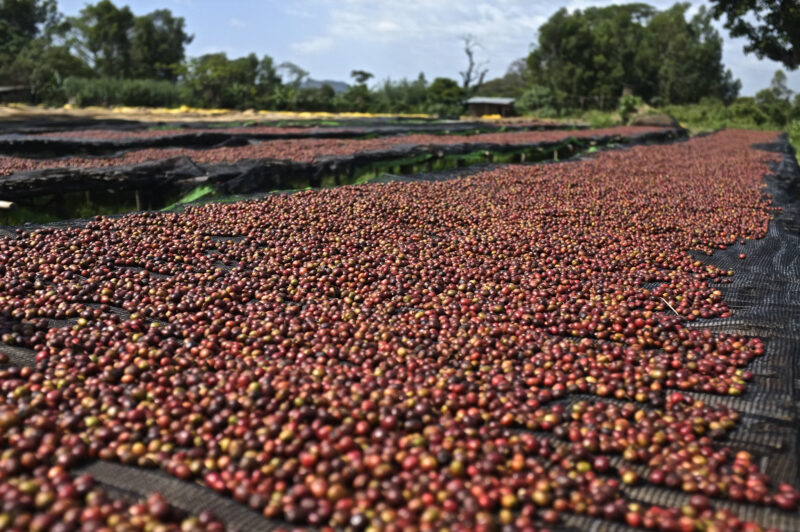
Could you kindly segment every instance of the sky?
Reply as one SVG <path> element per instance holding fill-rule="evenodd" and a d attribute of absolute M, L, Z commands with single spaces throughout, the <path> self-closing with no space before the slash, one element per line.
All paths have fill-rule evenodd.
<path fill-rule="evenodd" d="M 571 10 L 630 2 L 626 0 L 609 1 L 597 0 L 381 0 L 121 0 L 114 0 L 117 5 L 128 4 L 137 16 L 161 8 L 169 8 L 174 15 L 184 17 L 188 31 L 195 39 L 186 49 L 189 56 L 225 51 L 230 58 L 250 54 L 269 55 L 277 62 L 291 61 L 309 72 L 312 79 L 350 82 L 350 71 L 358 69 L 373 73 L 376 80 L 414 78 L 422 71 L 429 81 L 440 76 L 456 79 L 467 64 L 460 36 L 472 33 L 481 44 L 476 57 L 480 61 L 487 61 L 488 79 L 502 76 L 512 61 L 526 56 L 537 35 L 537 28 L 562 6 Z M 779 63 L 744 54 L 745 39 L 731 39 L 719 20 L 716 24 L 724 40 L 723 62 L 743 84 L 740 96 L 751 96 L 768 85 Z M 60 11 L 67 15 L 77 15 L 87 0 L 58 0 Z M 787 72 L 790 89 L 800 93 L 800 72 Z M 671 6 L 674 0 L 640 0 L 661 9 Z M 690 15 L 707 2 L 693 0 Z"/>

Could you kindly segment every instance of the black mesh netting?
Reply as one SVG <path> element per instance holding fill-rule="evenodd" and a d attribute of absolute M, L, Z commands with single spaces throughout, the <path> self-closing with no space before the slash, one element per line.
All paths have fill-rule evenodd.
<path fill-rule="evenodd" d="M 47 194 L 113 189 L 137 189 L 157 191 L 169 186 L 191 188 L 208 183 L 224 194 L 243 194 L 259 191 L 308 186 L 320 187 L 325 174 L 341 175 L 345 181 L 365 167 L 374 163 L 411 159 L 422 156 L 464 155 L 480 151 L 502 153 L 524 150 L 536 150 L 548 156 L 563 149 L 568 157 L 583 148 L 607 146 L 613 144 L 631 145 L 669 142 L 685 135 L 685 130 L 666 129 L 622 136 L 617 134 L 599 134 L 577 138 L 568 136 L 558 140 L 513 144 L 468 142 L 438 145 L 398 144 L 388 148 L 345 155 L 321 156 L 310 162 L 262 158 L 220 163 L 197 163 L 188 156 L 180 156 L 138 163 L 112 166 L 51 168 L 19 171 L 0 179 L 0 194 L 4 199 L 18 201 Z"/>
<path fill-rule="evenodd" d="M 44 130 L 20 126 L 9 134 L 0 130 L 0 150 L 3 154 L 37 158 L 76 155 L 107 155 L 135 149 L 152 148 L 205 148 L 244 145 L 251 141 L 309 138 L 323 139 L 330 138 L 352 139 L 374 136 L 391 136 L 413 133 L 464 134 L 510 131 L 572 129 L 587 129 L 586 125 L 558 124 L 512 124 L 502 125 L 480 122 L 440 122 L 432 123 L 397 125 L 385 124 L 348 124 L 341 127 L 323 127 L 291 128 L 284 131 L 260 131 L 257 127 L 213 128 L 206 124 L 175 124 L 175 129 L 181 132 L 165 131 L 161 137 L 155 131 L 152 136 L 121 138 L 81 138 L 78 133 L 73 137 L 47 137 L 48 133 L 77 130 L 59 126 Z M 111 126 L 104 128 L 113 131 L 143 131 L 144 127 L 133 129 L 128 123 L 115 127 Z M 32 132 L 42 136 L 21 136 L 16 132 Z M 104 127 L 101 122 L 96 128 Z"/>
<path fill-rule="evenodd" d="M 773 167 L 774 173 L 765 177 L 765 192 L 771 195 L 773 204 L 777 209 L 765 238 L 731 246 L 711 254 L 691 253 L 698 260 L 734 272 L 731 284 L 717 284 L 732 312 L 730 318 L 694 321 L 690 326 L 722 332 L 761 337 L 765 342 L 765 354 L 749 366 L 755 376 L 742 397 L 725 397 L 693 392 L 686 394 L 711 402 L 724 404 L 741 412 L 740 424 L 725 444 L 735 450 L 746 450 L 756 458 L 763 471 L 776 481 L 800 486 L 800 425 L 798 421 L 798 401 L 800 397 L 800 255 L 800 202 L 798 198 L 800 170 L 793 150 L 784 136 L 778 143 L 756 147 L 781 154 L 781 161 Z M 741 518 L 754 521 L 764 526 L 790 531 L 800 530 L 800 516 L 765 507 L 728 501 L 714 500 L 716 506 L 733 510 Z M 690 495 L 668 488 L 646 485 L 622 489 L 632 501 L 679 507 L 688 501 Z M 564 530 L 625 531 L 634 529 L 625 525 L 582 516 L 566 515 Z M 570 402 L 582 399 L 576 396 Z M 739 259 L 743 253 L 747 260 Z"/>
<path fill-rule="evenodd" d="M 196 515 L 202 511 L 209 510 L 224 523 L 229 530 L 241 532 L 260 531 L 268 531 L 290 527 L 287 524 L 267 519 L 261 514 L 227 497 L 219 495 L 210 489 L 195 483 L 183 481 L 156 470 L 149 470 L 103 461 L 95 461 L 77 469 L 75 474 L 90 474 L 110 492 L 127 499 L 143 498 L 155 491 L 159 492 L 175 507 Z"/>

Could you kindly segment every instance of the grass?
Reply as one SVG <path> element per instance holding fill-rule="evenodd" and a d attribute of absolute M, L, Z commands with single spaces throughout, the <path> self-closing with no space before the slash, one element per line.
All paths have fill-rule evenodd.
<path fill-rule="evenodd" d="M 0 211 L 0 225 L 16 226 L 26 223 L 47 223 L 59 220 L 60 218 L 52 214 L 37 209 L 33 209 L 21 206 L 17 206 L 12 209 L 5 211 Z"/>
<path fill-rule="evenodd" d="M 690 136 L 722 129 L 777 130 L 788 132 L 790 142 L 796 151 L 800 154 L 800 119 L 795 119 L 787 125 L 782 125 L 771 122 L 765 115 L 759 113 L 758 108 L 752 105 L 748 107 L 744 104 L 725 106 L 719 102 L 703 103 L 666 106 L 653 111 L 669 114 L 678 120 L 689 132 Z M 583 112 L 568 113 L 560 118 L 580 120 L 587 123 L 593 128 L 613 127 L 623 123 L 619 114 L 615 111 L 607 111 L 591 110 Z"/>
<path fill-rule="evenodd" d="M 788 133 L 790 142 L 794 148 L 796 153 L 795 154 L 796 158 L 800 151 L 800 120 L 796 120 L 790 128 Z"/>
<path fill-rule="evenodd" d="M 170 212 L 182 204 L 194 202 L 200 199 L 215 193 L 215 189 L 209 185 L 202 185 L 195 188 L 175 202 L 161 209 L 162 212 Z"/>

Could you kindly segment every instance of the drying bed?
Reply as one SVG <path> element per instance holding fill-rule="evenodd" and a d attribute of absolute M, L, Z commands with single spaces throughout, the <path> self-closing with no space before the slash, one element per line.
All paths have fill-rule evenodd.
<path fill-rule="evenodd" d="M 468 164 L 468 160 L 489 161 L 496 155 L 520 161 L 567 157 L 583 149 L 614 144 L 629 144 L 671 141 L 683 135 L 685 131 L 677 129 L 632 127 L 579 131 L 522 132 L 454 137 L 431 135 L 415 135 L 364 140 L 305 139 L 264 142 L 250 146 L 204 150 L 155 149 L 130 152 L 118 157 L 94 158 L 74 158 L 43 160 L 0 157 L 0 173 L 12 174 L 0 178 L 0 195 L 4 199 L 18 201 L 47 194 L 108 189 L 158 191 L 160 187 L 179 187 L 188 190 L 207 182 L 228 194 L 245 193 L 291 188 L 316 187 L 355 182 L 370 177 L 369 172 L 388 166 L 425 162 L 432 167 L 440 163 Z M 25 167 L 41 169 L 22 171 Z"/>
<path fill-rule="evenodd" d="M 570 129 L 586 129 L 586 126 L 553 123 L 523 122 L 508 124 L 497 124 L 482 122 L 447 121 L 421 124 L 344 124 L 338 127 L 324 126 L 298 126 L 256 125 L 237 127 L 210 127 L 206 124 L 176 124 L 155 129 L 134 128 L 127 126 L 116 129 L 85 129 L 75 128 L 28 134 L 0 134 L 0 149 L 7 155 L 41 158 L 81 154 L 88 155 L 107 155 L 133 149 L 169 147 L 205 148 L 227 145 L 243 145 L 250 141 L 303 138 L 365 138 L 373 136 L 387 136 L 414 133 L 457 134 L 473 134 L 483 132 Z"/>
<path fill-rule="evenodd" d="M 45 160 L 0 156 L 0 175 L 10 175 L 21 171 L 54 168 L 77 168 L 110 167 L 185 156 L 197 163 L 229 163 L 249 159 L 274 159 L 301 162 L 312 162 L 323 157 L 344 156 L 366 152 L 386 150 L 400 146 L 426 145 L 431 146 L 444 146 L 465 144 L 486 145 L 523 145 L 564 140 L 571 137 L 577 138 L 610 135 L 623 136 L 665 130 L 665 128 L 631 127 L 616 127 L 595 130 L 563 131 L 543 131 L 481 134 L 465 137 L 453 137 L 434 135 L 408 135 L 360 140 L 344 139 L 295 139 L 264 142 L 246 146 L 226 147 L 204 150 L 174 149 L 151 149 L 139 150 L 112 157 L 69 157 L 50 160 Z"/>
<path fill-rule="evenodd" d="M 139 509 L 151 519 L 178 519 L 163 501 L 189 513 L 215 507 L 216 518 L 232 529 L 278 526 L 450 530 L 629 527 L 669 530 L 757 530 L 759 526 L 798 530 L 796 456 L 784 461 L 783 473 L 770 466 L 775 440 L 752 438 L 761 422 L 796 430 L 793 405 L 764 404 L 762 411 L 747 395 L 762 393 L 762 371 L 774 363 L 773 342 L 729 329 L 742 312 L 725 301 L 734 273 L 692 256 L 770 237 L 770 217 L 783 215 L 762 191 L 763 176 L 787 161 L 785 155 L 751 147 L 776 141 L 777 133 L 727 131 L 681 143 L 605 152 L 586 160 L 538 166 L 511 165 L 450 181 L 374 184 L 271 196 L 263 200 L 192 207 L 179 214 L 148 213 L 20 232 L 0 239 L 0 327 L 9 365 L 0 375 L 1 478 L 4 514 L 23 528 L 33 520 L 71 510 L 77 520 L 98 515 L 94 497 L 61 487 L 70 471 L 88 483 L 87 473 L 113 497 L 161 490 L 164 495 Z M 120 501 L 117 522 L 138 517 Z M 747 252 L 738 253 L 732 263 L 748 265 Z M 798 179 L 796 167 L 785 167 L 785 178 Z"/>
<path fill-rule="evenodd" d="M 93 129 L 58 131 L 21 136 L 20 138 L 57 139 L 109 140 L 142 139 L 165 137 L 185 134 L 192 131 L 185 128 L 176 128 L 172 129 L 124 130 L 102 129 Z M 343 128 L 334 127 L 325 128 L 282 127 L 268 126 L 244 127 L 216 128 L 204 130 L 196 128 L 191 128 L 197 132 L 209 131 L 217 133 L 267 135 L 307 133 L 324 131 L 341 132 Z"/>
<path fill-rule="evenodd" d="M 426 131 L 432 132 L 441 131 L 470 131 L 478 129 L 493 130 L 504 129 L 566 129 L 571 128 L 582 129 L 584 126 L 545 122 L 527 121 L 508 124 L 485 122 L 455 121 L 444 121 L 424 124 L 395 124 L 351 125 L 344 123 L 338 126 L 299 126 L 253 125 L 237 127 L 211 127 L 207 124 L 184 124 L 179 127 L 160 126 L 159 129 L 134 130 L 102 129 L 73 129 L 61 131 L 53 131 L 20 136 L 24 138 L 45 138 L 52 139 L 59 138 L 97 140 L 121 140 L 131 138 L 156 138 L 160 136 L 171 136 L 194 132 L 198 133 L 209 132 L 237 134 L 269 135 L 294 134 L 306 133 L 310 135 L 326 132 L 354 132 L 362 135 L 374 133 L 391 132 L 395 133 Z"/>

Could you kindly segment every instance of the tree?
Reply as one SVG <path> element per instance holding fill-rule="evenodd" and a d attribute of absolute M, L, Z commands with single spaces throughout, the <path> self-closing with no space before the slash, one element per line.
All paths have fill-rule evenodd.
<path fill-rule="evenodd" d="M 786 74 L 780 69 L 775 72 L 770 83 L 770 89 L 777 98 L 785 101 L 788 103 L 791 98 L 793 91 L 788 87 L 787 82 L 788 80 Z"/>
<path fill-rule="evenodd" d="M 656 11 L 644 3 L 588 9 L 571 13 L 565 8 L 559 9 L 539 30 L 538 43 L 527 59 L 531 82 L 549 88 L 554 108 L 593 106 L 607 109 L 615 105 L 624 88 L 629 88 L 640 93 L 652 73 L 647 65 L 657 60 L 657 49 L 647 58 L 641 44 L 646 38 L 646 23 Z"/>
<path fill-rule="evenodd" d="M 183 71 L 183 84 L 192 103 L 203 107 L 242 108 L 258 107 L 274 103 L 275 93 L 280 83 L 271 58 L 267 55 L 260 59 L 254 54 L 230 60 L 225 53 L 214 53 L 190 59 Z"/>
<path fill-rule="evenodd" d="M 352 70 L 351 76 L 357 84 L 350 87 L 338 97 L 338 106 L 341 110 L 356 112 L 367 112 L 373 103 L 373 95 L 365 83 L 371 78 L 374 77 L 372 73 L 362 70 Z"/>
<path fill-rule="evenodd" d="M 27 83 L 27 72 L 23 72 L 18 68 L 12 67 L 22 53 L 36 41 L 41 40 L 37 47 L 41 49 L 43 45 L 51 40 L 53 33 L 61 27 L 62 21 L 56 9 L 56 4 L 54 0 L 0 0 L 0 80 L 12 83 Z"/>
<path fill-rule="evenodd" d="M 526 91 L 529 86 L 529 74 L 525 58 L 520 58 L 511 63 L 503 77 L 498 78 L 484 82 L 481 87 L 476 89 L 476 94 L 487 96 L 498 96 L 518 98 Z"/>
<path fill-rule="evenodd" d="M 769 88 L 761 90 L 756 94 L 755 101 L 761 109 L 769 118 L 774 123 L 780 126 L 787 125 L 792 114 L 792 109 L 791 98 L 793 94 L 792 90 L 788 88 L 786 75 L 781 69 L 775 72 L 771 82 Z"/>
<path fill-rule="evenodd" d="M 1 0 L 0 5 L 0 51 L 5 55 L 10 55 L 18 53 L 29 43 L 34 39 L 41 36 L 43 32 L 43 25 L 52 26 L 58 19 L 58 14 L 56 10 L 56 4 L 54 0 Z"/>
<path fill-rule="evenodd" d="M 348 88 L 345 92 L 341 93 L 338 97 L 338 102 L 337 106 L 340 110 L 356 112 L 367 112 L 372 104 L 373 96 L 365 84 L 358 84 Z"/>
<path fill-rule="evenodd" d="M 740 84 L 722 65 L 722 39 L 711 23 L 711 14 L 703 6 L 689 22 L 685 17 L 690 5 L 686 3 L 679 3 L 666 10 L 656 13 L 647 24 L 647 35 L 644 47 L 660 51 L 654 75 L 649 78 L 648 90 L 638 94 L 655 103 L 689 103 L 698 101 L 702 97 L 714 97 L 729 101 L 736 97 Z"/>
<path fill-rule="evenodd" d="M 790 113 L 790 117 L 792 120 L 796 120 L 800 121 L 800 93 L 795 95 L 791 109 Z"/>
<path fill-rule="evenodd" d="M 439 103 L 458 103 L 463 97 L 463 89 L 459 86 L 457 82 L 449 78 L 437 77 L 428 88 L 428 94 L 429 100 Z"/>
<path fill-rule="evenodd" d="M 781 63 L 789 69 L 794 71 L 800 64 L 800 3 L 790 0 L 710 0 L 712 5 L 712 15 L 717 19 L 726 16 L 725 25 L 733 37 L 745 37 L 749 42 L 744 46 L 745 53 L 755 53 L 760 59 L 765 57 Z"/>
<path fill-rule="evenodd" d="M 427 82 L 423 73 L 420 73 L 418 77 L 414 80 L 403 79 L 399 81 L 385 80 L 373 90 L 373 100 L 371 110 L 375 112 L 394 113 L 424 113 L 427 100 Z"/>
<path fill-rule="evenodd" d="M 294 63 L 288 61 L 281 63 L 278 67 L 278 71 L 282 71 L 284 74 L 284 78 L 288 79 L 287 84 L 292 86 L 298 88 L 308 76 L 309 72 L 303 69 Z"/>
<path fill-rule="evenodd" d="M 70 26 L 58 12 L 54 0 L 0 0 L 0 84 L 18 84 L 30 86 L 32 99 L 37 102 L 49 102 L 61 104 L 65 101 L 61 86 L 63 79 L 71 75 L 91 75 L 91 69 L 81 60 L 70 53 L 69 47 L 63 44 L 63 38 Z"/>
<path fill-rule="evenodd" d="M 444 115 L 459 115 L 463 107 L 464 90 L 454 79 L 438 77 L 431 84 L 427 89 L 428 99 L 427 110 L 433 114 Z"/>
<path fill-rule="evenodd" d="M 362 70 L 352 70 L 350 76 L 359 85 L 365 85 L 368 80 L 374 77 L 372 73 Z"/>
<path fill-rule="evenodd" d="M 70 19 L 74 28 L 72 46 L 101 76 L 176 81 L 180 67 L 185 58 L 185 46 L 193 40 L 193 36 L 186 33 L 184 18 L 174 17 L 169 9 L 160 9 L 142 16 L 134 16 L 128 6 L 118 7 L 110 0 L 101 0 L 96 4 L 87 6 L 80 12 L 80 16 Z"/>
<path fill-rule="evenodd" d="M 738 79 L 734 79 L 731 70 L 727 69 L 722 80 L 719 92 L 719 97 L 725 105 L 730 105 L 738 96 L 742 86 L 742 82 Z"/>
<path fill-rule="evenodd" d="M 275 87 L 281 86 L 281 79 L 274 64 L 273 58 L 267 55 L 264 55 L 258 65 L 256 76 L 256 84 L 262 92 L 268 93 L 273 91 Z"/>
<path fill-rule="evenodd" d="M 711 24 L 710 14 L 703 8 L 690 20 L 685 20 L 689 4 L 679 4 L 660 12 L 645 4 L 614 5 L 570 12 L 563 7 L 540 27 L 538 43 L 527 58 L 530 83 L 548 87 L 555 109 L 595 107 L 611 109 L 626 90 L 654 104 L 695 102 L 704 96 L 732 99 L 738 91 L 737 83 L 722 65 L 722 40 Z"/>
<path fill-rule="evenodd" d="M 36 39 L 19 54 L 8 70 L 11 78 L 30 85 L 33 101 L 60 104 L 66 103 L 66 99 L 62 91 L 62 83 L 68 76 L 87 77 L 92 76 L 92 70 L 83 60 L 71 54 L 69 46 L 61 45 L 54 45 L 44 39 Z"/>
<path fill-rule="evenodd" d="M 310 111 L 333 111 L 335 107 L 335 91 L 329 84 L 324 84 L 318 88 L 306 88 L 298 90 L 295 98 L 291 103 L 291 109 Z"/>
<path fill-rule="evenodd" d="M 489 70 L 483 67 L 489 62 L 485 61 L 478 63 L 475 59 L 475 53 L 476 49 L 481 47 L 480 43 L 474 35 L 470 34 L 466 34 L 460 38 L 464 46 L 464 50 L 468 60 L 467 70 L 458 72 L 462 79 L 462 87 L 464 91 L 477 90 L 483 84 L 485 77 Z"/>
<path fill-rule="evenodd" d="M 129 7 L 118 8 L 109 0 L 102 0 L 94 5 L 88 5 L 81 10 L 80 16 L 70 19 L 76 32 L 73 42 L 76 49 L 83 59 L 90 63 L 99 75 L 109 77 L 130 77 L 133 72 L 132 65 L 131 42 L 134 34 L 135 18 Z"/>
<path fill-rule="evenodd" d="M 194 35 L 188 35 L 185 30 L 185 20 L 181 17 L 174 17 L 169 9 L 160 9 L 135 19 L 131 44 L 132 73 L 134 77 L 151 79 L 176 80 L 179 65 L 185 60 L 185 46 L 192 42 Z"/>
<path fill-rule="evenodd" d="M 551 92 L 547 87 L 540 85 L 533 85 L 520 96 L 515 103 L 516 110 L 523 114 L 528 113 L 535 113 L 540 116 L 552 115 L 553 105 L 553 101 Z"/>

